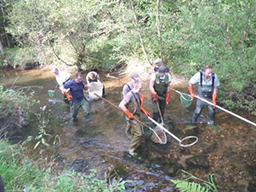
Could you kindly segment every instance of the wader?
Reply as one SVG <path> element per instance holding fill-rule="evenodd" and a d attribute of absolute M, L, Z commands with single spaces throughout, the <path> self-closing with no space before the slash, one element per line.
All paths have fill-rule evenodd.
<path fill-rule="evenodd" d="M 164 81 L 161 81 L 158 73 L 156 73 L 156 79 L 154 83 L 154 88 L 157 94 L 159 106 L 161 112 L 163 117 L 164 117 L 164 113 L 166 104 L 165 101 L 166 97 L 166 93 L 168 85 L 168 76 L 169 75 L 165 74 L 165 78 Z M 153 114 L 153 119 L 156 121 L 160 123 L 161 121 L 160 115 L 159 112 L 157 105 L 157 102 L 154 102 L 152 97 Z"/>
<path fill-rule="evenodd" d="M 210 124 L 214 124 L 215 112 L 215 108 L 212 107 L 212 105 L 210 105 L 204 102 L 199 99 L 198 98 L 196 105 L 196 109 L 193 115 L 191 122 L 192 124 L 196 124 L 197 119 L 202 111 L 205 105 L 206 106 L 208 107 L 208 113 L 210 121 L 209 122 Z M 212 102 L 212 97 L 214 86 L 214 72 L 212 75 L 212 85 L 202 85 L 202 71 L 200 77 L 200 82 L 201 82 L 199 86 L 198 87 L 198 95 L 204 99 L 210 102 Z"/>
<path fill-rule="evenodd" d="M 74 121 L 77 117 L 78 111 L 80 107 L 82 107 L 85 117 L 85 121 L 89 120 L 90 116 L 89 108 L 89 104 L 87 100 L 84 98 L 82 101 L 78 102 L 72 102 L 70 106 L 71 116 Z"/>
<path fill-rule="evenodd" d="M 139 147 L 141 143 L 142 137 L 141 125 L 135 120 L 132 120 L 128 119 L 125 115 L 126 122 L 127 120 L 126 133 L 127 137 L 131 139 L 130 145 L 129 148 L 129 153 L 132 155 L 136 155 L 135 150 Z M 139 120 L 142 116 L 139 105 L 140 105 L 140 101 L 139 96 L 138 94 L 134 94 L 137 100 L 137 102 L 128 103 L 126 106 L 126 107 L 134 116 L 134 118 Z"/>

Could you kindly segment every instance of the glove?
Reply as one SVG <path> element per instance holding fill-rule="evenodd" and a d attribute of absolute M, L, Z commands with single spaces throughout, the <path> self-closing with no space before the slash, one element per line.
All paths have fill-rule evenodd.
<path fill-rule="evenodd" d="M 146 116 L 150 117 L 150 115 L 143 107 L 144 100 L 144 96 L 142 95 L 139 96 L 140 98 L 141 103 L 140 108 L 141 112 L 145 114 Z"/>
<path fill-rule="evenodd" d="M 148 113 L 144 108 L 142 108 L 140 109 L 142 113 L 143 113 L 148 117 L 150 117 L 149 111 Z"/>
<path fill-rule="evenodd" d="M 212 103 L 214 104 L 213 107 L 214 109 L 216 106 L 216 104 L 217 94 L 212 94 Z"/>
<path fill-rule="evenodd" d="M 153 93 L 152 95 L 153 97 L 153 101 L 156 102 L 158 101 L 157 94 L 158 93 Z"/>
<path fill-rule="evenodd" d="M 166 97 L 165 102 L 167 106 L 170 100 L 170 92 L 167 91 L 166 93 Z"/>
<path fill-rule="evenodd" d="M 188 88 L 190 95 L 194 98 L 195 97 L 195 93 L 193 91 L 193 86 L 189 86 Z"/>
<path fill-rule="evenodd" d="M 133 118 L 134 120 L 134 117 L 132 113 L 130 113 L 130 112 L 127 108 L 124 112 L 127 117 L 132 120 Z"/>
<path fill-rule="evenodd" d="M 87 85 L 85 85 L 84 88 L 86 90 L 90 87 Z"/>
<path fill-rule="evenodd" d="M 64 93 L 63 91 L 64 95 L 69 99 L 67 100 L 72 100 L 73 98 L 71 95 L 64 91 Z"/>

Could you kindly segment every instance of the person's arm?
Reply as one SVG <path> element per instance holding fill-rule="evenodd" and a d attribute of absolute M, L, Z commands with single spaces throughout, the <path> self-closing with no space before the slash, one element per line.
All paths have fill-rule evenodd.
<path fill-rule="evenodd" d="M 153 97 L 153 101 L 156 102 L 158 101 L 157 94 L 154 88 L 154 84 L 155 82 L 154 78 L 151 77 L 150 83 L 149 87 Z M 153 75 L 155 75 L 154 73 Z"/>
<path fill-rule="evenodd" d="M 120 102 L 119 106 L 120 108 L 129 119 L 134 119 L 134 116 L 133 115 L 125 106 L 127 103 L 126 104 L 125 99 L 124 99 Z"/>
<path fill-rule="evenodd" d="M 89 84 L 89 76 L 91 72 L 89 72 L 86 76 L 86 83 Z"/>

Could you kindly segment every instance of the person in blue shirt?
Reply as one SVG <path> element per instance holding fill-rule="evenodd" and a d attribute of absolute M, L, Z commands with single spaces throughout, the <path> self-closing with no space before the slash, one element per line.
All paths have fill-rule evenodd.
<path fill-rule="evenodd" d="M 75 77 L 76 78 L 72 80 L 67 82 L 64 86 L 65 89 L 70 89 L 70 94 L 71 92 L 72 99 L 70 107 L 71 115 L 72 120 L 75 121 L 77 118 L 78 111 L 80 107 L 82 107 L 85 117 L 84 121 L 86 122 L 90 121 L 90 110 L 89 103 L 86 99 L 83 92 L 84 88 L 86 91 L 88 88 L 88 84 L 87 86 L 82 78 L 82 74 L 80 73 L 76 73 Z"/>

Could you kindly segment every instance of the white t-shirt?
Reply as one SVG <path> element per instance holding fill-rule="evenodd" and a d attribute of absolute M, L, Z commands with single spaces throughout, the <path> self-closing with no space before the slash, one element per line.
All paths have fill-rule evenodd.
<path fill-rule="evenodd" d="M 192 84 L 194 84 L 198 83 L 200 86 L 200 72 L 197 73 L 191 78 L 189 82 Z M 212 85 L 212 76 L 206 80 L 204 76 L 204 73 L 202 76 L 202 85 Z M 220 84 L 217 76 L 215 73 L 214 83 L 214 87 L 218 87 Z"/>
<path fill-rule="evenodd" d="M 64 81 L 65 82 L 70 78 L 71 74 L 64 71 L 59 71 L 59 73 L 57 76 L 55 73 L 56 80 L 57 82 L 60 86 L 63 85 Z"/>

